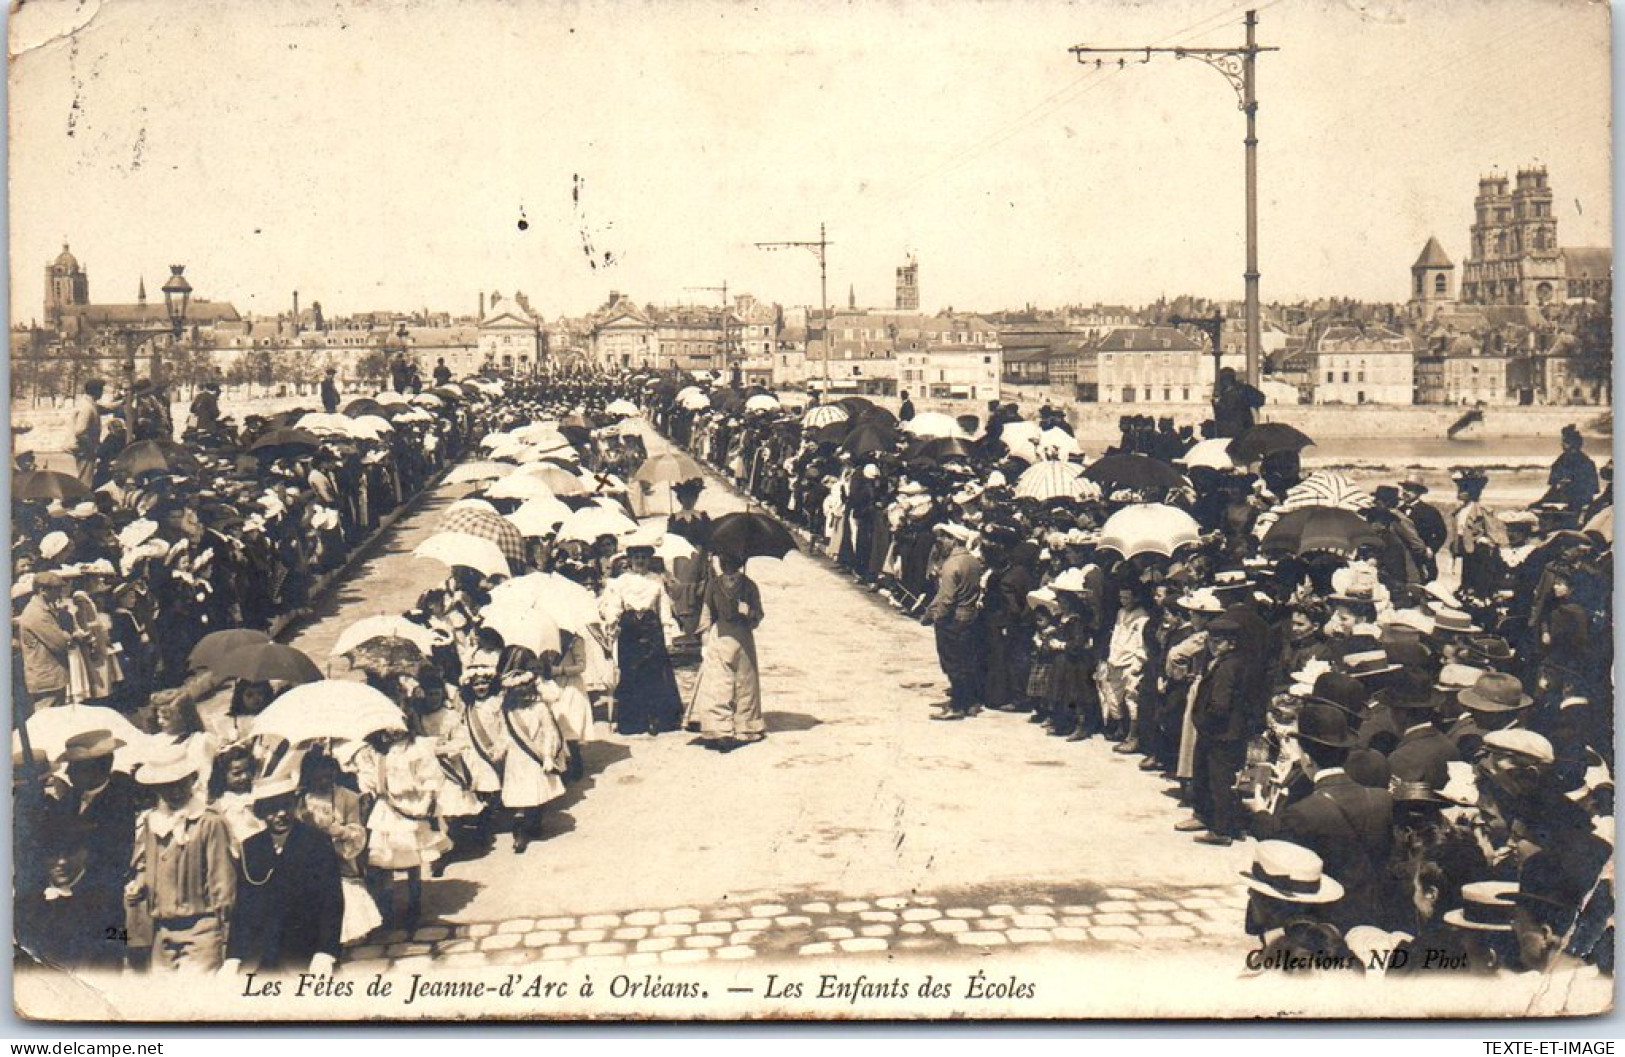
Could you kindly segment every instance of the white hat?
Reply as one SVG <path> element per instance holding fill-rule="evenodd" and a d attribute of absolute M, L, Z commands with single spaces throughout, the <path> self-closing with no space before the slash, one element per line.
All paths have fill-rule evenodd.
<path fill-rule="evenodd" d="M 1483 738 L 1483 746 L 1496 752 L 1519 757 L 1533 762 L 1550 765 L 1555 761 L 1555 752 L 1549 740 L 1536 732 L 1514 728 L 1489 732 Z"/>
<path fill-rule="evenodd" d="M 1256 843 L 1253 848 L 1253 863 L 1251 869 L 1240 873 L 1247 888 L 1267 896 L 1288 902 L 1312 904 L 1332 903 L 1343 897 L 1344 891 L 1342 884 L 1324 873 L 1324 863 L 1320 856 L 1309 849 L 1287 841 L 1267 840 Z"/>
<path fill-rule="evenodd" d="M 253 784 L 251 794 L 252 799 L 256 805 L 260 802 L 297 793 L 299 784 L 294 776 L 286 773 L 261 779 Z"/>
<path fill-rule="evenodd" d="M 1224 612 L 1226 606 L 1212 589 L 1207 587 L 1200 587 L 1190 592 L 1178 600 L 1178 604 L 1183 608 L 1191 612 L 1210 613 L 1216 614 Z"/>
<path fill-rule="evenodd" d="M 118 539 L 122 547 L 129 549 L 136 547 L 150 539 L 159 529 L 157 523 L 148 519 L 143 518 L 133 521 L 118 533 Z"/>
<path fill-rule="evenodd" d="M 155 758 L 141 764 L 135 772 L 135 781 L 139 784 L 151 786 L 166 785 L 198 774 L 195 760 L 182 748 L 164 756 Z"/>
<path fill-rule="evenodd" d="M 11 599 L 16 600 L 33 593 L 33 574 L 29 573 L 19 577 L 13 584 L 11 590 Z"/>
<path fill-rule="evenodd" d="M 936 525 L 936 531 L 967 544 L 973 542 L 976 538 L 976 532 L 964 525 L 953 522 L 946 522 Z"/>
<path fill-rule="evenodd" d="M 99 513 L 98 508 L 94 502 L 86 501 L 82 501 L 67 511 L 68 515 L 77 519 L 83 519 L 95 516 Z"/>
<path fill-rule="evenodd" d="M 39 548 L 41 556 L 47 560 L 54 559 L 67 550 L 70 545 L 69 537 L 64 533 L 57 530 L 46 535 L 40 542 Z"/>
<path fill-rule="evenodd" d="M 1074 567 L 1064 570 L 1049 586 L 1050 590 L 1054 592 L 1083 593 L 1088 589 L 1085 575 L 1082 569 Z"/>

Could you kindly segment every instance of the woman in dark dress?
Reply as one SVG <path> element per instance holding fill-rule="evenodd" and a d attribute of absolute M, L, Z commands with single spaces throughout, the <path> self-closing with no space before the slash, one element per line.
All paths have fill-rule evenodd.
<path fill-rule="evenodd" d="M 700 478 L 680 482 L 673 491 L 681 507 L 668 518 L 667 531 L 686 540 L 697 549 L 693 558 L 678 558 L 673 563 L 674 585 L 672 607 L 677 622 L 685 635 L 692 635 L 699 618 L 709 554 L 708 550 L 711 522 L 708 514 L 696 509 L 697 500 L 704 486 Z"/>
<path fill-rule="evenodd" d="M 636 545 L 627 549 L 631 570 L 607 581 L 600 601 L 600 614 L 604 627 L 616 629 L 619 679 L 615 692 L 615 724 L 620 734 L 656 734 L 680 729 L 684 711 L 666 643 L 679 633 L 662 579 L 648 573 L 654 548 Z"/>

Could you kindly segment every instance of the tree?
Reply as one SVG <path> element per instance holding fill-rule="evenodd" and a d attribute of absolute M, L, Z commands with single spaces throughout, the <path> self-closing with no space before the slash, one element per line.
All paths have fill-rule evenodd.
<path fill-rule="evenodd" d="M 389 376 L 389 356 L 383 349 L 373 349 L 362 355 L 355 364 L 355 376 L 364 382 L 381 387 Z"/>

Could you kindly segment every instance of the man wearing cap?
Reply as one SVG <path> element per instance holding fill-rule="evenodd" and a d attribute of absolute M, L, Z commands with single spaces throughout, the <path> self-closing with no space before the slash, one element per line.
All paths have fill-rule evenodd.
<path fill-rule="evenodd" d="M 1328 870 L 1343 880 L 1349 894 L 1339 906 L 1335 920 L 1346 928 L 1361 924 L 1384 924 L 1383 914 L 1394 905 L 1387 871 L 1393 840 L 1393 799 L 1386 790 L 1363 787 L 1345 771 L 1349 750 L 1358 743 L 1350 731 L 1347 713 L 1334 703 L 1310 699 L 1299 712 L 1296 735 L 1303 757 L 1303 767 L 1313 784 L 1310 793 L 1270 814 L 1261 811 L 1262 804 L 1254 801 L 1253 834 L 1260 839 L 1285 839 L 1312 849 L 1325 860 Z"/>
<path fill-rule="evenodd" d="M 133 878 L 124 891 L 132 920 L 143 919 L 152 923 L 152 969 L 176 972 L 215 972 L 223 963 L 227 929 L 236 897 L 236 868 L 232 859 L 230 830 L 223 816 L 209 808 L 196 788 L 196 765 L 183 749 L 167 757 L 141 765 L 135 780 L 151 789 L 158 803 L 137 820 L 133 863 Z"/>
<path fill-rule="evenodd" d="M 327 835 L 296 818 L 300 795 L 293 777 L 272 777 L 256 782 L 252 792 L 254 813 L 266 827 L 244 841 L 237 876 L 237 897 L 226 950 L 225 971 L 331 973 L 340 953 L 344 900 L 339 859 Z"/>
<path fill-rule="evenodd" d="M 77 477 L 88 487 L 94 487 L 98 453 L 102 434 L 99 403 L 105 390 L 105 382 L 97 377 L 85 382 L 82 393 L 76 398 L 72 418 L 73 440 L 72 453 L 75 459 Z"/>
<path fill-rule="evenodd" d="M 60 607 L 66 588 L 65 580 L 55 571 L 45 570 L 34 575 L 32 595 L 17 619 L 17 633 L 22 654 L 25 680 L 33 711 L 65 704 L 69 681 L 69 657 L 75 643 L 75 634 L 68 629 L 70 622 Z"/>
<path fill-rule="evenodd" d="M 1564 853 L 1567 849 L 1583 847 L 1593 830 L 1587 810 L 1566 796 L 1555 774 L 1556 755 L 1550 740 L 1532 731 L 1513 728 L 1487 733 L 1482 740 L 1483 753 L 1475 767 L 1481 794 L 1479 807 L 1487 822 L 1482 832 L 1493 863 L 1511 859 L 1522 861 L 1541 851 Z"/>
<path fill-rule="evenodd" d="M 931 718 L 935 720 L 963 720 L 977 708 L 982 694 L 979 649 L 976 633 L 980 608 L 981 582 L 985 570 L 982 562 L 970 549 L 976 535 L 963 525 L 946 522 L 936 528 L 948 542 L 949 552 L 939 568 L 936 593 L 922 620 L 934 627 L 939 663 L 950 684 L 949 699 Z"/>

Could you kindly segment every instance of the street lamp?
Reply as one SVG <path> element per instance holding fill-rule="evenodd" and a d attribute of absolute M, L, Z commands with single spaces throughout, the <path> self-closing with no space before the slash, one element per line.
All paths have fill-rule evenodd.
<path fill-rule="evenodd" d="M 150 372 L 151 379 L 156 389 L 161 379 L 161 352 L 157 340 L 166 335 L 178 342 L 183 334 L 193 288 L 184 276 L 185 265 L 170 265 L 171 275 L 162 288 L 169 323 L 167 327 L 133 327 L 124 329 L 122 337 L 125 345 L 125 424 L 130 441 L 135 441 L 134 393 L 136 374 L 136 350 L 140 339 L 149 339 L 153 341 Z"/>

